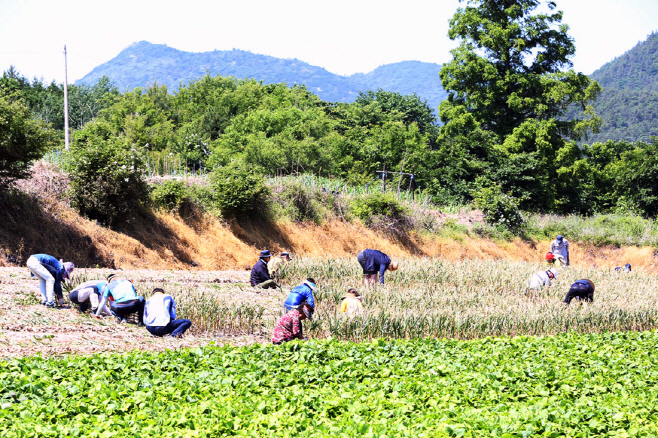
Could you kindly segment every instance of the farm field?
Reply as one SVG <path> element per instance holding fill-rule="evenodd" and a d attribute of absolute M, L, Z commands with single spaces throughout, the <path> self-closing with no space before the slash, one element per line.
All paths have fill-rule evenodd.
<path fill-rule="evenodd" d="M 573 267 L 561 269 L 553 288 L 525 295 L 528 276 L 545 267 L 540 264 L 500 260 L 445 261 L 427 258 L 402 259 L 400 271 L 386 274 L 386 286 L 365 290 L 360 284 L 360 267 L 351 259 L 299 258 L 284 267 L 282 290 L 256 290 L 247 285 L 249 271 L 180 271 L 124 270 L 144 297 L 155 287 L 162 287 L 176 298 L 179 316 L 192 319 L 195 325 L 181 341 L 156 338 L 132 324 L 119 325 L 109 318 L 98 321 L 71 308 L 47 309 L 39 305 L 38 283 L 22 268 L 0 268 L 0 436 L 420 436 L 658 436 L 658 360 L 654 354 L 658 345 L 658 280 L 648 272 L 616 273 L 611 268 Z M 269 341 L 287 291 L 310 275 L 318 281 L 316 314 L 304 333 L 312 340 L 273 347 Z M 564 307 L 560 302 L 571 283 L 578 278 L 591 278 L 597 286 L 594 303 Z M 336 312 L 346 288 L 357 287 L 362 294 L 366 312 L 349 317 Z M 110 270 L 78 269 L 71 283 L 106 277 Z"/>
<path fill-rule="evenodd" d="M 176 298 L 179 316 L 193 320 L 193 328 L 182 342 L 162 341 L 133 325 L 119 326 L 110 317 L 99 322 L 70 308 L 48 309 L 39 305 L 38 282 L 30 278 L 26 268 L 0 268 L 0 356 L 22 356 L 40 353 L 47 355 L 187 347 L 210 343 L 241 345 L 269 341 L 287 292 L 308 276 L 313 276 L 318 282 L 315 319 L 305 327 L 308 337 L 358 341 L 381 339 L 445 338 L 472 339 L 490 336 L 549 335 L 565 332 L 594 333 L 631 330 L 640 331 L 658 328 L 658 278 L 640 271 L 620 275 L 611 269 L 572 267 L 562 269 L 552 288 L 525 295 L 528 278 L 544 265 L 500 260 L 443 261 L 429 258 L 402 259 L 400 271 L 386 274 L 386 286 L 365 290 L 360 283 L 360 267 L 351 259 L 303 258 L 286 265 L 281 283 L 284 290 L 257 290 L 248 285 L 249 271 L 173 271 L 125 270 L 125 275 L 133 281 L 139 293 L 147 298 L 154 287 L 162 287 Z M 595 301 L 591 304 L 564 306 L 560 302 L 572 282 L 580 278 L 590 278 L 596 285 Z M 349 317 L 337 312 L 341 297 L 349 287 L 357 287 L 362 294 L 366 312 Z M 109 270 L 78 269 L 74 275 L 73 284 L 95 278 L 105 278 Z"/>
<path fill-rule="evenodd" d="M 471 340 L 404 340 L 355 343 L 336 341 L 295 342 L 278 346 L 257 344 L 243 347 L 206 347 L 164 352 L 140 352 L 54 358 L 29 357 L 0 363 L 0 435 L 9 437 L 28 436 L 123 436 L 127 437 L 230 436 L 290 436 L 527 437 L 598 436 L 643 437 L 658 436 L 658 357 L 654 354 L 658 345 L 657 333 L 622 332 L 586 335 L 573 333 L 544 338 L 526 337 Z"/>

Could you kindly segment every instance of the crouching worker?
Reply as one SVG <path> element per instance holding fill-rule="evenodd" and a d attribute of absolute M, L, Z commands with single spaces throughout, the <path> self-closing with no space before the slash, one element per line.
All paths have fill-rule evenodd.
<path fill-rule="evenodd" d="M 254 287 L 266 289 L 279 287 L 277 283 L 271 278 L 268 268 L 268 263 L 271 258 L 271 254 L 269 250 L 261 251 L 259 259 L 253 267 L 251 272 L 250 281 L 251 286 Z"/>
<path fill-rule="evenodd" d="M 171 337 L 181 337 L 192 325 L 191 321 L 187 319 L 176 319 L 176 307 L 172 296 L 164 293 L 164 290 L 160 288 L 153 289 L 153 296 L 146 301 L 144 312 L 144 322 L 148 331 L 155 336 L 163 336 L 168 335 Z"/>
<path fill-rule="evenodd" d="M 342 302 L 340 309 L 340 313 L 347 313 L 348 315 L 360 313 L 364 310 L 363 309 L 362 298 L 355 288 L 350 288 L 347 292 L 345 296 L 341 298 Z"/>
<path fill-rule="evenodd" d="M 107 304 L 108 300 L 111 302 L 110 307 L 111 312 L 121 324 L 126 322 L 126 317 L 132 313 L 137 313 L 139 326 L 143 325 L 144 298 L 137 295 L 134 286 L 129 280 L 121 278 L 116 278 L 115 274 L 108 275 L 108 282 L 103 288 L 101 292 L 102 298 L 99 308 L 93 316 L 100 317 L 101 309 Z"/>
<path fill-rule="evenodd" d="M 276 345 L 297 339 L 302 340 L 304 339 L 302 321 L 306 319 L 312 320 L 314 309 L 309 303 L 304 303 L 287 313 L 280 319 L 275 328 L 273 334 L 272 343 Z"/>
<path fill-rule="evenodd" d="M 540 271 L 536 273 L 530 278 L 528 290 L 532 290 L 539 289 L 543 287 L 550 287 L 552 280 L 557 279 L 557 271 L 555 268 L 551 268 L 545 271 Z"/>
<path fill-rule="evenodd" d="M 379 273 L 379 279 L 381 284 L 384 285 L 384 275 L 386 270 L 393 271 L 398 270 L 398 262 L 392 262 L 387 255 L 380 251 L 371 249 L 366 249 L 357 254 L 357 260 L 363 269 L 364 277 L 364 281 L 366 286 L 377 283 L 377 273 Z"/>
<path fill-rule="evenodd" d="M 624 267 L 617 267 L 615 268 L 615 272 L 623 272 L 627 273 L 632 271 L 631 266 L 631 265 L 627 263 L 627 264 L 624 265 Z"/>
<path fill-rule="evenodd" d="M 32 275 L 40 280 L 40 290 L 44 300 L 42 304 L 52 308 L 55 304 L 54 300 L 55 296 L 59 299 L 58 304 L 62 306 L 63 300 L 63 296 L 61 282 L 69 278 L 74 269 L 74 264 L 71 262 L 64 262 L 46 254 L 34 254 L 29 257 L 27 261 L 27 265 Z"/>
<path fill-rule="evenodd" d="M 284 311 L 286 312 L 299 307 L 302 303 L 307 302 L 313 309 L 315 305 L 313 293 L 316 288 L 316 281 L 312 278 L 307 278 L 303 284 L 292 289 L 284 303 Z"/>
<path fill-rule="evenodd" d="M 572 284 L 568 292 L 563 301 L 567 305 L 574 299 L 579 300 L 577 301 L 593 302 L 593 296 L 595 287 L 592 281 L 588 279 L 581 279 Z"/>
<path fill-rule="evenodd" d="M 91 309 L 92 312 L 97 312 L 101 299 L 100 292 L 106 283 L 106 281 L 92 280 L 79 284 L 69 295 L 69 300 L 75 305 L 77 305 L 80 312 L 85 312 Z M 106 305 L 101 309 L 101 313 L 112 315 L 110 310 Z"/>

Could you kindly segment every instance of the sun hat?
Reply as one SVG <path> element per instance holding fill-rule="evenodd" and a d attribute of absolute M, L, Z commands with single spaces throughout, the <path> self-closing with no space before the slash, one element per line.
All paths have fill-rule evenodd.
<path fill-rule="evenodd" d="M 72 273 L 75 268 L 74 263 L 72 262 L 65 262 L 63 264 L 65 272 L 65 278 L 69 278 L 70 274 Z"/>
<path fill-rule="evenodd" d="M 546 272 L 551 272 L 553 275 L 555 279 L 557 279 L 558 273 L 557 269 L 553 268 L 551 268 Z"/>
<path fill-rule="evenodd" d="M 563 240 L 563 236 L 561 235 L 557 235 L 556 239 L 558 242 L 562 242 Z"/>
<path fill-rule="evenodd" d="M 302 283 L 308 286 L 312 291 L 315 291 L 316 287 L 316 281 L 312 278 L 309 277 Z"/>
<path fill-rule="evenodd" d="M 554 254 L 551 252 L 547 252 L 545 256 L 546 260 L 554 260 L 555 258 Z"/>
<path fill-rule="evenodd" d="M 283 252 L 282 251 L 281 256 L 286 256 L 290 257 L 290 253 L 288 252 Z"/>
<path fill-rule="evenodd" d="M 399 265 L 397 261 L 392 261 L 394 262 L 391 262 L 389 266 L 390 266 L 391 270 L 395 271 L 396 270 L 398 269 Z"/>
<path fill-rule="evenodd" d="M 272 256 L 269 250 L 262 250 L 260 254 L 260 258 L 272 257 L 270 256 Z"/>

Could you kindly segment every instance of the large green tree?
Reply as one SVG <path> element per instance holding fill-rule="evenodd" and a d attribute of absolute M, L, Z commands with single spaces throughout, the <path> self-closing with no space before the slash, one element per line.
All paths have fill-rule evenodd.
<path fill-rule="evenodd" d="M 458 9 L 450 24 L 449 37 L 461 44 L 452 51 L 453 60 L 445 65 L 439 74 L 449 97 L 439 107 L 444 132 L 449 132 L 453 123 L 462 123 L 464 113 L 471 114 L 481 129 L 493 133 L 497 139 L 494 159 L 503 164 L 511 161 L 529 164 L 523 172 L 507 167 L 488 177 L 498 180 L 505 189 L 521 199 L 524 208 L 545 209 L 570 209 L 573 202 L 559 197 L 558 171 L 564 148 L 569 140 L 580 139 L 592 129 L 598 129 L 601 120 L 593 113 L 590 103 L 600 92 L 600 85 L 583 74 L 573 71 L 570 59 L 575 53 L 574 41 L 568 34 L 568 26 L 561 23 L 563 13 L 555 10 L 556 5 L 553 1 L 527 0 L 462 0 L 467 6 Z M 582 117 L 569 120 L 561 117 L 570 106 L 581 107 Z M 575 151 L 569 146 L 569 156 Z"/>
<path fill-rule="evenodd" d="M 29 167 L 32 161 L 40 158 L 47 149 L 53 143 L 54 133 L 46 124 L 33 118 L 29 110 L 22 100 L 12 99 L 0 91 L 0 189 L 5 188 L 8 184 L 17 179 L 26 178 L 29 174 Z"/>

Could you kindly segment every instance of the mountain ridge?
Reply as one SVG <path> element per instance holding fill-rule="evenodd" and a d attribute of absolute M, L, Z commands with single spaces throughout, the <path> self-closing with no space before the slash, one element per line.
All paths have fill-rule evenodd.
<path fill-rule="evenodd" d="M 353 102 L 360 92 L 381 88 L 406 95 L 415 93 L 430 104 L 436 110 L 439 104 L 447 95 L 441 86 L 438 73 L 442 65 L 417 61 L 404 61 L 380 66 L 368 73 L 358 73 L 348 76 L 339 75 L 297 59 L 284 59 L 237 49 L 228 51 L 186 52 L 161 44 L 153 44 L 146 41 L 141 41 L 132 44 L 123 50 L 114 58 L 96 67 L 75 83 L 90 85 L 97 82 L 101 76 L 108 76 L 123 91 L 156 83 L 163 84 L 175 90 L 183 83 L 195 80 L 207 73 L 212 75 L 233 76 L 240 79 L 252 78 L 268 83 L 304 84 L 310 91 L 327 101 L 344 102 Z"/>

